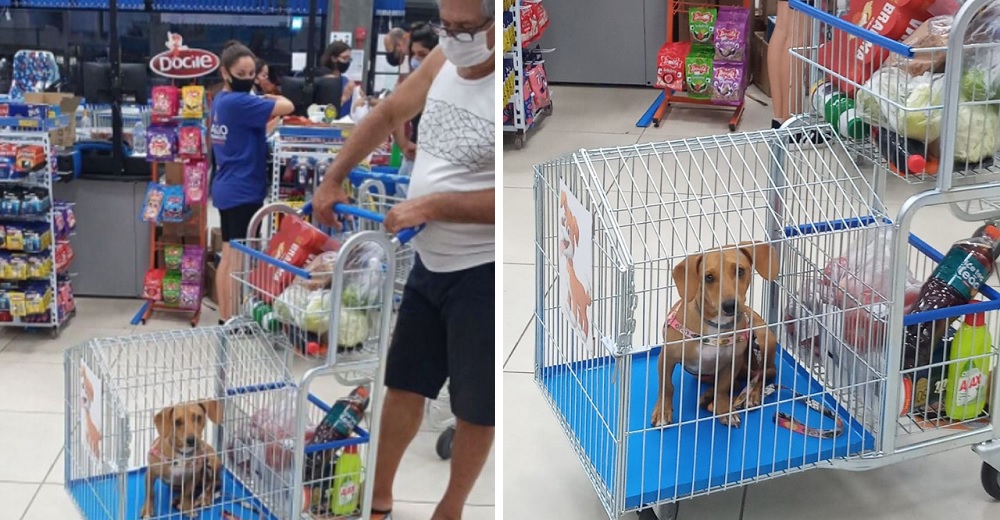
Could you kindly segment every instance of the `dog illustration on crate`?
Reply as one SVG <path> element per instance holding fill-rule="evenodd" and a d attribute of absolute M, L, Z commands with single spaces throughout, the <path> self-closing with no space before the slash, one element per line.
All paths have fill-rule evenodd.
<path fill-rule="evenodd" d="M 562 192 L 560 198 L 560 206 L 562 213 L 559 237 L 561 253 L 564 257 L 568 280 L 567 303 L 570 315 L 574 318 L 585 336 L 589 336 L 589 326 L 588 309 L 592 302 L 590 292 L 576 271 L 576 253 L 580 247 L 581 231 L 579 220 L 570 207 L 566 190 Z"/>
<path fill-rule="evenodd" d="M 688 257 L 675 266 L 672 275 L 681 299 L 669 311 L 664 327 L 665 344 L 661 350 L 658 361 L 659 384 L 657 401 L 652 411 L 651 424 L 656 427 L 666 426 L 673 421 L 673 403 L 674 387 L 671 376 L 679 362 L 686 371 L 713 385 L 699 398 L 699 405 L 716 415 L 721 423 L 734 427 L 740 427 L 740 418 L 731 412 L 742 405 L 757 406 L 761 404 L 765 383 L 776 375 L 775 359 L 777 340 L 761 316 L 747 306 L 746 299 L 754 269 L 766 280 L 774 280 L 778 276 L 779 262 L 770 245 L 744 242 Z M 751 378 L 744 394 L 734 399 L 735 382 L 747 380 L 748 368 Z M 752 357 L 748 351 L 755 347 L 760 349 Z"/>
<path fill-rule="evenodd" d="M 81 395 L 82 403 L 82 420 L 85 430 L 84 434 L 87 444 L 90 448 L 93 455 L 99 459 L 101 456 L 101 450 L 102 434 L 94 419 L 91 406 L 96 402 L 96 393 L 94 384 L 91 380 L 87 370 L 81 365 L 80 372 L 82 391 Z"/>
<path fill-rule="evenodd" d="M 173 492 L 172 506 L 186 516 L 195 517 L 199 508 L 212 506 L 221 483 L 222 463 L 215 451 L 203 437 L 208 420 L 221 425 L 222 409 L 218 401 L 198 401 L 166 407 L 156 414 L 154 423 L 159 436 L 154 441 L 148 454 L 148 467 L 146 475 L 146 495 L 140 518 L 151 518 L 155 516 L 155 485 L 157 480 L 164 482 Z"/>

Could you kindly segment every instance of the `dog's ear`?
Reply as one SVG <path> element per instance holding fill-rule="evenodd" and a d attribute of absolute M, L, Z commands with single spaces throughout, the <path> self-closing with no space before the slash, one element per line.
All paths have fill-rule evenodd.
<path fill-rule="evenodd" d="M 764 243 L 742 242 L 739 245 L 739 250 L 750 259 L 756 271 L 766 280 L 773 280 L 777 278 L 780 267 L 778 257 L 774 250 L 769 244 Z"/>
<path fill-rule="evenodd" d="M 198 403 L 205 411 L 207 417 L 217 425 L 222 423 L 222 408 L 218 401 L 214 400 L 205 400 Z"/>
<path fill-rule="evenodd" d="M 702 255 L 694 255 L 686 258 L 676 265 L 672 273 L 675 285 L 683 302 L 689 300 L 689 294 L 692 297 L 699 292 L 701 277 L 701 273 Z"/>
<path fill-rule="evenodd" d="M 158 412 L 154 419 L 154 424 L 158 432 L 161 437 L 166 437 L 168 425 L 172 424 L 173 411 L 173 407 L 166 407 Z"/>

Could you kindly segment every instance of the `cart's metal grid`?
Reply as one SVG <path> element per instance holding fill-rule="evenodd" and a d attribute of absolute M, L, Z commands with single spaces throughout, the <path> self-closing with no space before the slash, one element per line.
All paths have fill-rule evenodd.
<path fill-rule="evenodd" d="M 888 168 L 876 145 L 841 138 L 833 126 L 810 127 L 823 113 L 804 108 L 801 118 L 779 130 L 581 151 L 536 167 L 536 379 L 580 458 L 610 518 L 634 511 L 650 516 L 648 508 L 818 466 L 865 469 L 972 444 L 988 463 L 983 471 L 1000 466 L 995 414 L 953 421 L 936 409 L 938 398 L 902 384 L 969 358 L 903 369 L 902 336 L 906 328 L 930 328 L 936 335 L 962 315 L 985 311 L 994 338 L 1000 333 L 1000 294 L 985 285 L 980 292 L 985 302 L 905 316 L 904 295 L 907 273 L 924 281 L 943 255 L 911 232 L 914 214 L 928 206 L 951 205 L 954 215 L 969 222 L 995 217 L 1000 184 L 985 171 L 942 167 L 938 176 L 900 174 L 908 182 L 936 180 L 937 186 L 907 200 L 897 215 L 888 213 L 883 203 Z M 660 389 L 655 364 L 662 347 L 665 316 L 679 297 L 673 270 L 687 257 L 744 241 L 771 244 L 781 262 L 778 276 L 770 283 L 753 282 L 747 301 L 779 336 L 778 382 L 834 410 L 844 423 L 841 435 L 822 440 L 788 433 L 772 422 L 774 408 L 783 409 L 815 428 L 831 430 L 834 421 L 804 407 L 801 398 L 782 391 L 765 398 L 763 406 L 739 412 L 743 428 L 730 428 L 698 406 L 699 385 L 679 368 L 672 376 L 676 385 L 673 423 L 663 428 L 650 427 L 650 415 Z M 828 271 L 832 262 L 847 258 L 856 244 L 880 241 L 887 245 L 880 260 L 890 265 L 891 281 L 876 282 L 853 274 L 845 282 L 870 290 L 872 298 L 862 301 L 845 291 L 831 301 L 809 301 L 818 284 L 840 284 Z M 566 210 L 561 195 L 569 193 L 592 218 L 593 263 L 570 275 L 563 264 Z M 958 77 L 963 54 L 960 35 L 985 0 L 965 3 L 951 36 L 943 101 L 941 109 L 942 136 L 955 135 Z M 845 28 L 795 0 L 791 1 L 808 25 L 793 30 L 811 30 L 817 45 L 793 49 L 802 73 L 821 78 L 832 72 L 818 66 L 815 54 L 823 36 Z M 589 290 L 591 336 L 573 322 L 581 319 L 561 310 L 573 275 Z M 954 144 L 941 140 L 941 164 L 953 164 Z M 998 403 L 1000 386 L 990 381 L 988 401 Z M 861 157 L 877 165 L 864 173 L 854 162 Z M 851 29 L 851 34 L 879 45 L 878 39 Z M 802 134 L 820 136 L 816 145 L 800 138 Z M 997 365 L 996 347 L 984 355 Z M 970 235 L 974 225 L 954 238 Z"/>

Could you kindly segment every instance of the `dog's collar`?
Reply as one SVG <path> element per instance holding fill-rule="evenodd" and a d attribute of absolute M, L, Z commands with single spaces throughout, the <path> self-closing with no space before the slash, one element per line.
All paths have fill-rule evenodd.
<path fill-rule="evenodd" d="M 726 347 L 734 344 L 741 339 L 748 342 L 750 335 L 750 330 L 741 330 L 736 333 L 734 338 L 729 334 L 723 333 L 705 336 L 686 328 L 677 317 L 682 305 L 676 305 L 672 311 L 667 315 L 667 326 L 676 330 L 682 334 L 687 339 L 700 339 L 702 343 L 715 346 Z M 733 324 L 738 324 L 741 320 L 745 318 L 745 314 L 735 317 Z M 719 325 L 706 319 L 704 321 L 715 328 L 722 329 Z"/>
<path fill-rule="evenodd" d="M 175 450 L 175 458 L 169 459 L 176 464 L 183 461 L 200 455 L 202 451 L 200 444 L 187 454 L 186 454 L 179 450 Z M 166 460 L 160 447 L 161 439 L 157 439 L 150 448 L 149 453 L 157 457 L 162 460 Z"/>

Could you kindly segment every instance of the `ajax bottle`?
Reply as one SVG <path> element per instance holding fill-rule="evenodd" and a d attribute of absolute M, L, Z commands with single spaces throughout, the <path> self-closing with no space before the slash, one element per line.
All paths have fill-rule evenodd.
<path fill-rule="evenodd" d="M 982 228 L 982 235 L 956 242 L 922 287 L 919 295 L 908 312 L 915 313 L 966 304 L 974 297 L 979 288 L 994 271 L 997 247 L 1000 240 L 1000 229 L 990 223 Z M 905 327 L 903 361 L 904 368 L 928 365 L 933 347 L 942 338 L 948 327 L 948 319 L 932 323 L 918 323 Z"/>
<path fill-rule="evenodd" d="M 987 355 L 992 351 L 992 340 L 987 326 L 985 312 L 966 316 L 953 341 L 949 358 L 947 388 L 945 399 L 945 407 L 948 417 L 954 420 L 968 420 L 979 416 L 984 409 L 989 388 L 988 381 L 991 357 Z"/>
<path fill-rule="evenodd" d="M 854 100 L 836 90 L 832 83 L 819 83 L 814 86 L 811 95 L 813 107 L 818 114 L 822 114 L 825 121 L 833 126 L 842 137 L 849 137 L 855 139 L 863 139 L 869 132 L 869 128 L 856 111 Z"/>
<path fill-rule="evenodd" d="M 349 515 L 355 512 L 359 506 L 361 494 L 362 461 L 356 444 L 345 448 L 343 453 L 337 461 L 334 472 L 334 481 L 329 510 L 334 515 Z"/>

